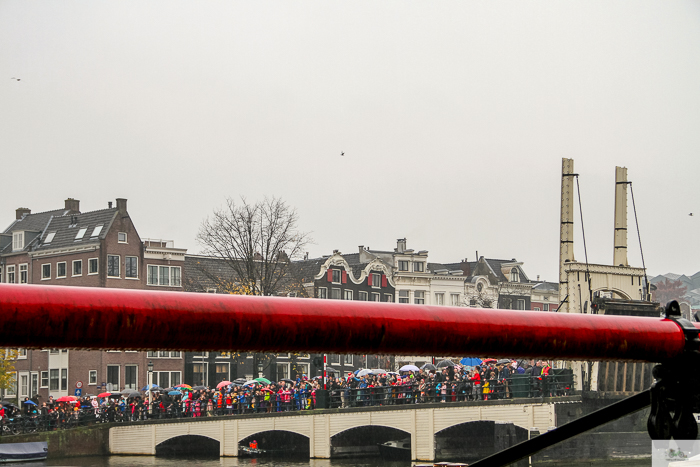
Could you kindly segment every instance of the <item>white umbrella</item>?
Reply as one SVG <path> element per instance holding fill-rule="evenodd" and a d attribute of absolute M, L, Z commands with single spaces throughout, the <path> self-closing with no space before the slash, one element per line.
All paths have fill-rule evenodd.
<path fill-rule="evenodd" d="M 361 377 L 367 375 L 372 374 L 372 370 L 370 369 L 362 369 L 364 370 L 360 370 L 357 374 L 358 377 Z"/>
<path fill-rule="evenodd" d="M 387 372 L 386 370 L 382 369 L 372 369 L 371 371 L 373 375 L 377 375 L 386 374 Z"/>
<path fill-rule="evenodd" d="M 415 372 L 419 371 L 419 368 L 417 366 L 408 364 L 410 365 L 405 365 L 400 368 L 399 371 L 415 371 Z"/>

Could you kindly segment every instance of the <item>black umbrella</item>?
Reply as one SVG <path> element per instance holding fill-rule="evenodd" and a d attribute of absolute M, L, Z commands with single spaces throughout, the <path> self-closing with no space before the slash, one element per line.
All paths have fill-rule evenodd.
<path fill-rule="evenodd" d="M 426 363 L 420 368 L 427 371 L 432 371 L 436 370 L 436 366 L 430 363 Z"/>
<path fill-rule="evenodd" d="M 16 404 L 8 400 L 6 401 L 4 401 L 0 402 L 3 406 L 8 407 L 12 407 L 16 408 Z"/>
<path fill-rule="evenodd" d="M 243 384 L 247 382 L 248 381 L 244 378 L 238 378 L 232 382 L 237 383 Z"/>
<path fill-rule="evenodd" d="M 496 364 L 498 365 L 503 364 L 507 364 L 511 363 L 511 360 L 509 359 L 499 359 Z"/>
<path fill-rule="evenodd" d="M 326 372 L 338 373 L 338 370 L 335 369 L 329 366 L 326 367 Z"/>
<path fill-rule="evenodd" d="M 196 386 L 191 389 L 196 390 L 204 390 L 208 388 L 205 386 L 203 386 L 199 385 L 201 386 Z"/>
<path fill-rule="evenodd" d="M 296 381 L 286 378 L 284 379 L 279 380 L 281 381 L 288 382 L 294 384 L 295 382 Z"/>
<path fill-rule="evenodd" d="M 454 367 L 455 365 L 455 363 L 449 360 L 444 360 L 440 362 L 437 365 L 438 368 L 450 367 Z"/>

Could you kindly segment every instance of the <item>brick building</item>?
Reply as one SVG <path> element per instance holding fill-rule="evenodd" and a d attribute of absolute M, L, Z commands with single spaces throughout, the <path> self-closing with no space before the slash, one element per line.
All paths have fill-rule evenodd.
<path fill-rule="evenodd" d="M 33 214 L 26 208 L 17 209 L 15 219 L 0 235 L 0 282 L 4 283 L 147 289 L 182 291 L 183 266 L 186 249 L 175 249 L 171 241 L 141 239 L 128 213 L 126 199 L 117 199 L 115 207 L 111 201 L 106 209 L 81 213 L 79 200 L 70 198 L 65 200 L 65 208 Z M 16 394 L 21 398 L 39 396 L 41 400 L 75 393 L 76 386 L 81 386 L 81 394 L 96 394 L 106 389 L 139 389 L 147 384 L 148 362 L 152 360 L 154 368 L 153 380 L 170 386 L 182 382 L 184 360 L 182 352 L 93 351 L 48 349 L 38 350 L 21 350 L 16 364 L 17 382 Z"/>

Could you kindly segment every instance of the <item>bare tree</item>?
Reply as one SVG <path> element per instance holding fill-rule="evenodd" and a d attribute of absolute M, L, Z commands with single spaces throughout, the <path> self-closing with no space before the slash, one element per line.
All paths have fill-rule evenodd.
<path fill-rule="evenodd" d="M 204 220 L 198 232 L 197 239 L 206 254 L 223 259 L 232 270 L 240 287 L 251 295 L 271 295 L 280 292 L 284 284 L 285 277 L 289 271 L 291 260 L 301 257 L 306 246 L 311 241 L 307 233 L 299 231 L 297 227 L 298 216 L 296 210 L 278 198 L 266 198 L 260 202 L 250 203 L 243 196 L 238 204 L 228 197 L 226 207 L 214 211 L 213 215 Z"/>

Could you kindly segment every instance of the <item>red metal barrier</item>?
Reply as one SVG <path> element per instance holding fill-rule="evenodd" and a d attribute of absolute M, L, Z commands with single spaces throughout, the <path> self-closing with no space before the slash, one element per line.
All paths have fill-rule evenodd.
<path fill-rule="evenodd" d="M 686 341 L 678 324 L 666 319 L 466 308 L 350 301 L 164 292 L 99 288 L 0 284 L 0 345 L 7 347 L 117 349 L 299 351 L 363 354 L 544 357 L 560 359 L 663 361 L 681 355 Z"/>

